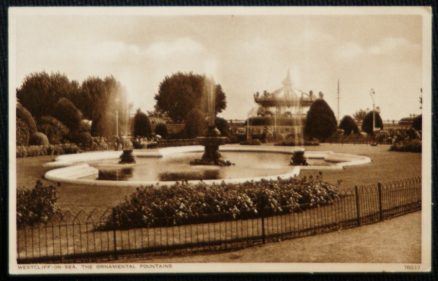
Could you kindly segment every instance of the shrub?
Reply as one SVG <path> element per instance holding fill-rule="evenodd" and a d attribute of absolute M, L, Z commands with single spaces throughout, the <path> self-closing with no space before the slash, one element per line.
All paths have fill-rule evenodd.
<path fill-rule="evenodd" d="M 374 134 L 373 130 L 373 111 L 370 111 L 365 117 L 362 123 L 362 131 L 366 132 L 368 134 Z M 380 115 L 377 111 L 374 111 L 375 126 L 374 128 L 376 129 L 378 128 L 383 129 L 383 122 Z"/>
<path fill-rule="evenodd" d="M 368 143 L 373 141 L 375 140 L 371 137 L 366 135 L 360 134 L 352 134 L 348 135 L 340 134 L 335 134 L 325 140 L 327 141 L 325 142 L 336 143 L 354 143 L 359 144 Z"/>
<path fill-rule="evenodd" d="M 30 132 L 29 127 L 23 119 L 19 118 L 17 118 L 16 123 L 16 145 L 18 146 L 23 145 L 27 145 L 29 144 L 30 136 Z"/>
<path fill-rule="evenodd" d="M 105 139 L 101 137 L 92 137 L 92 142 L 91 147 L 89 147 L 90 150 L 95 151 L 104 150 L 108 150 L 109 148 L 109 146 Z"/>
<path fill-rule="evenodd" d="M 216 116 L 215 124 L 218 129 L 221 133 L 221 135 L 229 137 L 230 136 L 229 125 L 227 120 L 223 118 L 217 117 Z"/>
<path fill-rule="evenodd" d="M 157 189 L 152 186 L 139 188 L 125 201 L 113 208 L 114 222 L 110 216 L 106 222 L 98 228 L 103 229 L 111 229 L 115 227 L 121 229 L 126 229 L 138 227 L 165 226 L 204 222 L 257 217 L 262 213 L 267 214 L 278 214 L 296 212 L 323 205 L 330 204 L 339 197 L 335 186 L 325 182 L 320 177 L 310 178 L 300 178 L 281 179 L 268 181 L 264 180 L 257 182 L 249 182 L 234 184 L 221 184 L 208 186 L 202 183 L 194 185 L 185 182 L 161 187 Z"/>
<path fill-rule="evenodd" d="M 151 126 L 150 121 L 146 114 L 138 110 L 134 118 L 133 131 L 133 135 L 136 137 L 150 137 L 151 135 Z"/>
<path fill-rule="evenodd" d="M 16 110 L 16 114 L 17 120 L 20 119 L 28 126 L 29 130 L 31 135 L 37 132 L 37 128 L 36 123 L 32 115 L 24 106 L 19 103 L 17 103 Z"/>
<path fill-rule="evenodd" d="M 92 145 L 92 137 L 90 132 L 85 131 L 81 131 L 79 132 L 74 132 L 71 134 L 70 134 L 69 138 L 71 142 L 78 144 L 84 147 L 88 147 Z"/>
<path fill-rule="evenodd" d="M 358 126 L 352 117 L 348 115 L 347 115 L 343 117 L 340 123 L 339 128 L 343 130 L 345 135 L 349 135 L 353 133 L 356 134 L 360 133 L 359 132 Z"/>
<path fill-rule="evenodd" d="M 332 110 L 326 102 L 322 99 L 318 99 L 312 104 L 307 114 L 304 132 L 307 137 L 311 137 L 316 138 L 322 141 L 326 139 L 336 132 L 337 124 L 336 118 Z"/>
<path fill-rule="evenodd" d="M 52 218 L 58 211 L 56 204 L 57 198 L 56 187 L 52 185 L 45 186 L 39 180 L 32 189 L 17 189 L 17 200 L 16 204 L 17 208 L 17 213 L 16 218 L 18 227 L 37 224 L 46 222 Z"/>
<path fill-rule="evenodd" d="M 38 127 L 39 131 L 45 134 L 48 138 L 50 143 L 53 144 L 57 144 L 61 143 L 64 138 L 69 132 L 69 130 L 67 126 L 66 126 L 60 121 L 54 117 L 50 116 L 42 116 L 38 122 Z"/>
<path fill-rule="evenodd" d="M 47 146 L 49 145 L 49 141 L 46 135 L 40 132 L 36 132 L 38 133 L 34 133 L 31 137 L 29 142 L 30 144 L 31 145 L 40 145 Z"/>
<path fill-rule="evenodd" d="M 75 144 L 70 144 L 66 143 L 68 144 L 64 144 L 62 145 L 63 153 L 64 154 L 74 154 L 80 152 L 80 151 L 79 147 Z"/>
<path fill-rule="evenodd" d="M 412 152 L 421 153 L 422 151 L 422 143 L 420 139 L 410 139 L 412 140 L 407 140 L 395 143 L 391 145 L 390 150 L 393 151 L 408 152 Z"/>
<path fill-rule="evenodd" d="M 167 126 L 165 124 L 161 123 L 159 123 L 155 128 L 155 134 L 159 135 L 164 138 L 167 138 L 168 137 L 168 133 Z"/>

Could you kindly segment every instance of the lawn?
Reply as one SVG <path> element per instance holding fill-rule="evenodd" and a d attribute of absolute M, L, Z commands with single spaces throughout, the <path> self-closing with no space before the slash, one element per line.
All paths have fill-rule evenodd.
<path fill-rule="evenodd" d="M 307 149 L 316 150 L 329 150 L 338 152 L 358 154 L 367 156 L 372 159 L 372 163 L 364 165 L 352 167 L 348 167 L 341 171 L 324 171 L 323 175 L 325 180 L 335 184 L 341 179 L 341 189 L 351 188 L 355 185 L 363 185 L 374 184 L 380 181 L 385 182 L 421 176 L 421 154 L 416 153 L 396 152 L 389 151 L 389 146 L 385 145 L 374 146 L 366 145 L 342 144 L 323 144 L 316 147 L 310 147 Z M 87 186 L 83 187 L 74 185 L 62 184 L 58 190 L 58 203 L 60 208 L 74 211 L 81 209 L 88 211 L 97 208 L 101 209 L 113 206 L 118 203 L 135 190 L 136 188 L 99 186 L 100 187 Z M 21 158 L 17 159 L 17 188 L 32 187 L 35 181 L 41 178 L 44 173 L 43 164 L 52 160 L 52 156 L 42 156 L 44 157 Z M 317 171 L 303 171 L 302 176 L 317 175 Z"/>

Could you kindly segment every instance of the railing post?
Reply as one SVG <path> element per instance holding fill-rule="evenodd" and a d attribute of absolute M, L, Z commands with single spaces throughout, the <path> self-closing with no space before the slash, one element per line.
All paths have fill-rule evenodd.
<path fill-rule="evenodd" d="M 261 211 L 261 221 L 262 225 L 261 223 L 262 237 L 262 242 L 264 245 L 266 241 L 265 228 L 265 208 L 262 208 Z"/>
<path fill-rule="evenodd" d="M 358 188 L 357 184 L 355 187 L 355 191 L 356 207 L 357 223 L 359 227 L 361 225 L 360 208 L 360 201 L 358 189 Z"/>
<path fill-rule="evenodd" d="M 116 227 L 116 222 L 115 211 L 113 208 L 112 212 L 112 216 L 113 234 L 113 254 L 115 259 L 118 259 L 117 248 L 117 244 Z"/>
<path fill-rule="evenodd" d="M 381 222 L 383 220 L 383 216 L 382 199 L 382 185 L 379 181 L 378 184 L 378 196 L 379 212 L 379 218 Z"/>

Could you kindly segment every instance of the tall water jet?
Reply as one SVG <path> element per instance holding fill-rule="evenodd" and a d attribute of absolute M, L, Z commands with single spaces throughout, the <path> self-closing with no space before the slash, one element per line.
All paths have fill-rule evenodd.
<path fill-rule="evenodd" d="M 228 140 L 228 138 L 221 135 L 220 131 L 216 128 L 215 123 L 216 118 L 215 103 L 216 93 L 215 88 L 215 84 L 213 78 L 205 79 L 205 85 L 204 89 L 206 90 L 207 98 L 207 131 L 205 136 L 197 138 L 199 144 L 204 145 L 204 152 L 201 159 L 196 159 L 190 162 L 190 164 L 195 165 L 209 165 L 228 166 L 232 164 L 231 162 L 223 159 L 219 151 L 219 146 L 226 143 Z"/>

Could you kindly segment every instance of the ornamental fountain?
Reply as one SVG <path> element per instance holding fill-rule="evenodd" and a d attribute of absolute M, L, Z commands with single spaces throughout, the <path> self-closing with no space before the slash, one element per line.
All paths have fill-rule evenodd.
<path fill-rule="evenodd" d="M 204 147 L 204 152 L 201 159 L 195 159 L 190 162 L 191 165 L 208 165 L 225 166 L 229 166 L 233 164 L 231 162 L 223 159 L 219 151 L 219 146 L 228 142 L 228 138 L 221 135 L 220 131 L 216 127 L 215 122 L 216 118 L 215 105 L 215 98 L 216 94 L 214 81 L 211 77 L 211 79 L 205 79 L 205 83 L 207 95 L 207 131 L 205 136 L 199 137 L 197 139 L 198 143 Z"/>
<path fill-rule="evenodd" d="M 121 155 L 120 154 L 120 159 L 119 164 L 131 164 L 136 163 L 135 157 L 133 155 L 133 146 L 131 141 L 126 139 L 127 140 L 123 140 L 123 145 L 122 143 L 123 149 L 122 147 L 123 151 Z"/>

